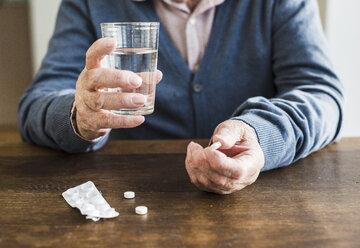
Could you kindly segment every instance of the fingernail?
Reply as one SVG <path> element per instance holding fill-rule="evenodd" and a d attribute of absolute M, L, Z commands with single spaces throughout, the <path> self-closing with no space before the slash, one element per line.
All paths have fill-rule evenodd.
<path fill-rule="evenodd" d="M 129 77 L 129 81 L 131 85 L 135 87 L 139 87 L 142 83 L 142 78 L 136 75 L 137 74 L 133 74 Z"/>
<path fill-rule="evenodd" d="M 116 47 L 116 39 L 108 37 L 109 38 L 105 38 L 105 46 L 111 48 L 109 47 L 113 48 L 111 47 Z"/>
<path fill-rule="evenodd" d="M 145 96 L 141 95 L 136 95 L 132 97 L 132 102 L 137 105 L 142 105 L 144 104 L 146 100 Z"/>
<path fill-rule="evenodd" d="M 143 116 L 137 116 L 136 120 L 137 124 L 140 124 L 144 122 L 145 121 L 145 117 Z"/>

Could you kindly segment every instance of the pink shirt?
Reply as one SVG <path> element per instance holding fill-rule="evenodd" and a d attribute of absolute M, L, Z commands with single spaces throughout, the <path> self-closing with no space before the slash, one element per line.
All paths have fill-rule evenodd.
<path fill-rule="evenodd" d="M 157 0 L 153 1 L 156 11 L 164 27 L 178 50 L 191 69 L 195 73 L 197 70 L 205 51 L 206 46 L 210 36 L 211 30 L 215 15 L 215 7 L 226 0 L 201 0 L 192 12 L 185 3 L 180 3 L 170 0 Z M 146 1 L 144 0 L 132 0 L 135 1 Z"/>

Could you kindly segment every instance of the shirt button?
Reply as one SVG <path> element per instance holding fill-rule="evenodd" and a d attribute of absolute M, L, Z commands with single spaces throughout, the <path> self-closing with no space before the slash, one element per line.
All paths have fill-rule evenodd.
<path fill-rule="evenodd" d="M 193 25 L 196 24 L 196 19 L 195 18 L 191 18 L 189 21 L 189 23 Z"/>
<path fill-rule="evenodd" d="M 193 91 L 196 93 L 198 93 L 202 92 L 203 89 L 203 85 L 200 83 L 195 83 L 193 86 Z"/>
<path fill-rule="evenodd" d="M 193 69 L 193 73 L 196 74 L 199 68 L 199 64 L 198 64 L 196 65 L 195 65 Z"/>

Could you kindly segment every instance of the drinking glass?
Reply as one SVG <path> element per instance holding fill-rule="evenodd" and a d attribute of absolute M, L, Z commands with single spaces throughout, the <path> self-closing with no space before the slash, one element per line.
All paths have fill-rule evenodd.
<path fill-rule="evenodd" d="M 145 115 L 153 113 L 155 101 L 156 81 L 156 75 L 158 55 L 159 33 L 159 22 L 124 22 L 122 23 L 101 23 L 102 36 L 115 38 L 117 43 L 116 48 L 113 52 L 105 57 L 104 61 L 105 67 L 113 69 L 125 70 L 129 70 L 134 72 L 141 77 L 143 81 L 140 87 L 131 91 L 126 91 L 120 88 L 112 89 L 108 89 L 108 91 L 141 93 L 147 97 L 144 105 L 138 108 L 132 109 L 125 109 L 112 110 L 113 113 L 120 115 Z"/>

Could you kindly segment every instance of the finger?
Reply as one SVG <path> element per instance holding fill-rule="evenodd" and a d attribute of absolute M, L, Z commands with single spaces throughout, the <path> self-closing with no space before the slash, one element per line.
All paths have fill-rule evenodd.
<path fill-rule="evenodd" d="M 209 170 L 209 171 L 206 176 L 211 183 L 218 189 L 224 191 L 229 191 L 232 187 L 233 183 L 233 179 L 231 179 L 228 177 L 224 176 L 220 174 L 214 170 Z"/>
<path fill-rule="evenodd" d="M 250 185 L 255 182 L 258 176 L 258 174 L 252 177 L 245 180 L 239 180 L 226 177 L 214 171 L 210 171 L 212 172 L 206 175 L 207 180 L 206 184 L 208 191 L 210 191 L 221 194 L 229 194 L 242 189 L 247 186 Z"/>
<path fill-rule="evenodd" d="M 154 79 L 156 84 L 160 82 L 163 77 L 163 73 L 159 70 L 154 71 L 156 72 L 150 72 L 152 71 L 146 72 L 137 72 L 137 76 L 138 75 L 142 78 L 144 82 L 151 84 L 153 83 L 153 81 Z"/>
<path fill-rule="evenodd" d="M 128 116 L 116 115 L 110 112 L 111 111 L 106 111 L 106 113 L 105 118 L 99 121 L 99 127 L 104 128 L 110 128 L 114 129 L 123 128 L 133 128 L 138 126 L 142 124 L 145 120 L 144 116 Z"/>
<path fill-rule="evenodd" d="M 146 101 L 146 96 L 141 94 L 133 93 L 111 92 L 104 92 L 94 91 L 96 92 L 85 91 L 83 94 L 85 103 L 91 110 L 97 111 L 102 109 L 109 110 L 113 110 L 125 108 L 131 109 L 138 108 L 144 105 Z"/>
<path fill-rule="evenodd" d="M 204 155 L 203 148 L 198 144 L 192 142 L 187 146 L 186 168 L 192 183 L 197 186 L 200 190 L 222 194 L 228 194 L 234 191 L 232 187 L 231 179 L 221 175 L 215 171 L 211 169 Z"/>
<path fill-rule="evenodd" d="M 80 111 L 80 107 L 77 117 L 81 123 L 83 129 L 90 130 L 94 132 L 98 132 L 99 130 L 111 128 L 111 129 L 124 128 L 133 128 L 138 126 L 142 124 L 146 119 L 142 116 L 122 116 L 116 115 L 111 112 L 106 110 L 102 110 L 97 112 L 95 112 L 89 109 L 84 109 Z"/>
<path fill-rule="evenodd" d="M 191 154 L 195 153 L 193 152 L 198 152 L 203 150 L 204 148 L 199 144 L 195 142 L 191 141 L 188 146 L 188 152 Z"/>
<path fill-rule="evenodd" d="M 192 142 L 190 142 L 187 147 L 186 157 L 185 162 L 185 166 L 187 171 L 190 177 L 189 169 L 190 170 L 191 168 L 191 159 L 192 153 L 191 146 Z"/>
<path fill-rule="evenodd" d="M 225 154 L 219 151 L 210 148 L 206 148 L 204 151 L 207 161 L 209 161 L 209 166 L 215 171 L 221 175 L 234 179 L 241 179 L 245 172 L 246 174 L 246 169 L 242 164 L 238 163 L 235 159 L 227 157 Z"/>
<path fill-rule="evenodd" d="M 163 73 L 159 70 L 157 70 L 156 73 L 156 84 L 157 84 L 161 81 L 163 77 Z"/>
<path fill-rule="evenodd" d="M 126 90 L 138 88 L 142 83 L 142 78 L 135 73 L 130 71 L 124 70 L 119 70 L 104 68 L 100 68 L 87 71 L 85 75 L 86 85 L 86 90 L 96 90 L 104 88 L 122 88 Z"/>
<path fill-rule="evenodd" d="M 244 169 L 244 173 L 241 179 L 243 183 L 248 183 L 246 182 L 253 179 L 250 178 L 257 178 L 263 166 L 263 160 L 258 156 L 249 152 L 239 154 L 233 157 L 233 161 L 238 164 Z"/>
<path fill-rule="evenodd" d="M 207 175 L 207 176 L 210 182 L 212 182 L 217 192 L 221 192 L 221 194 L 229 194 L 236 191 L 240 190 L 249 185 L 250 185 L 255 182 L 258 176 L 258 174 L 253 175 L 250 177 L 243 180 L 231 179 L 233 178 L 226 177 L 214 171 L 211 171 L 213 172 Z"/>
<path fill-rule="evenodd" d="M 115 49 L 116 45 L 116 40 L 113 38 L 107 37 L 109 38 L 103 38 L 98 40 L 94 42 L 90 48 L 88 50 L 86 54 L 86 68 L 89 70 L 100 67 L 101 60 L 105 57 L 104 56 L 109 54 Z"/>
<path fill-rule="evenodd" d="M 199 144 L 194 142 L 190 142 L 188 146 L 188 150 L 190 155 L 191 155 L 190 157 L 193 163 L 193 164 L 198 165 L 203 164 L 201 163 L 205 162 L 206 158 L 203 152 L 204 150 L 204 148 Z"/>
<path fill-rule="evenodd" d="M 195 185 L 201 190 L 208 192 L 213 192 L 212 188 L 216 188 L 212 184 L 208 179 L 207 177 L 202 174 L 197 174 L 196 177 L 196 183 Z"/>
<path fill-rule="evenodd" d="M 244 127 L 238 123 L 240 121 L 234 120 L 230 120 L 228 121 L 222 122 L 222 123 L 218 125 L 214 132 L 212 139 L 213 142 L 219 142 L 222 144 L 221 149 L 229 149 L 235 145 L 236 143 L 242 139 L 244 132 Z"/>
<path fill-rule="evenodd" d="M 199 189 L 204 191 L 209 192 L 220 194 L 229 194 L 233 192 L 234 190 L 228 188 L 224 188 L 224 189 L 220 187 L 212 181 L 212 180 L 201 174 L 199 174 L 197 179 L 197 183 L 195 184 Z"/>
<path fill-rule="evenodd" d="M 200 153 L 199 152 L 203 149 L 200 145 L 193 142 L 190 142 L 187 147 L 187 152 L 185 164 L 186 165 L 186 169 L 190 177 L 191 177 L 192 174 L 196 174 L 199 166 L 200 166 L 199 160 L 198 158 Z"/>
<path fill-rule="evenodd" d="M 198 189 L 202 191 L 209 192 L 207 188 L 205 187 L 196 179 L 193 183 Z"/>
<path fill-rule="evenodd" d="M 209 162 L 210 167 L 216 171 L 220 174 L 226 176 L 239 182 L 243 184 L 248 185 L 248 181 L 255 176 L 258 176 L 263 165 L 261 162 L 257 161 L 257 157 L 255 154 L 247 153 L 243 154 L 239 154 L 232 158 L 228 157 L 221 152 L 212 150 L 213 151 L 208 151 L 209 149 L 205 149 L 205 153 Z"/>
<path fill-rule="evenodd" d="M 187 159 L 189 163 L 189 165 L 192 169 L 193 170 L 199 170 L 199 167 L 201 167 L 203 163 L 206 163 L 206 159 L 204 154 L 203 153 L 204 148 L 200 145 L 194 142 L 190 142 L 187 148 Z"/>
<path fill-rule="evenodd" d="M 187 152 L 188 154 L 186 161 L 186 168 L 190 177 L 192 183 L 196 185 L 199 189 L 204 191 L 220 193 L 221 191 L 220 187 L 214 183 L 211 179 L 215 179 L 216 175 L 210 175 L 216 173 L 211 171 L 203 152 L 203 147 L 197 143 L 191 142 L 188 146 Z"/>
<path fill-rule="evenodd" d="M 227 177 L 224 176 L 213 170 L 207 165 L 208 161 L 207 162 L 205 150 L 208 150 L 206 149 L 204 150 L 201 145 L 198 144 L 193 142 L 189 142 L 191 143 L 188 146 L 188 153 L 192 155 L 193 156 L 192 161 L 193 162 L 197 162 L 197 169 L 198 169 L 200 173 L 205 175 L 213 182 L 218 185 L 219 185 L 223 186 L 227 184 Z"/>
<path fill-rule="evenodd" d="M 202 146 L 196 143 L 192 142 L 190 142 L 187 147 L 187 153 L 185 163 L 185 167 L 188 174 L 190 178 L 191 182 L 199 188 L 201 187 L 197 179 L 197 174 L 201 173 L 198 168 L 199 164 L 194 163 L 194 153 L 198 153 L 199 152 L 203 149 Z M 197 156 L 198 155 L 195 155 L 195 159 Z"/>

